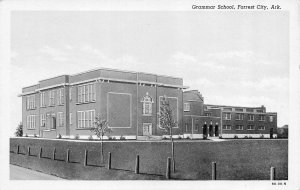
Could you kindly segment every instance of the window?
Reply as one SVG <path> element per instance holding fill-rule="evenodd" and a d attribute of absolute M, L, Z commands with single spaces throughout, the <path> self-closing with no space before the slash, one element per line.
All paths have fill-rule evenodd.
<path fill-rule="evenodd" d="M 249 114 L 248 117 L 249 122 L 250 121 L 254 121 L 254 115 L 253 114 Z"/>
<path fill-rule="evenodd" d="M 61 89 L 57 89 L 57 105 L 63 105 L 64 103 L 64 88 L 59 88 Z"/>
<path fill-rule="evenodd" d="M 46 114 L 41 114 L 40 117 L 40 126 L 44 127 L 46 123 Z"/>
<path fill-rule="evenodd" d="M 252 112 L 255 111 L 251 108 L 246 108 L 246 112 Z"/>
<path fill-rule="evenodd" d="M 237 113 L 236 116 L 236 120 L 244 120 L 244 115 L 239 113 Z"/>
<path fill-rule="evenodd" d="M 265 126 L 259 126 L 258 130 L 265 130 Z"/>
<path fill-rule="evenodd" d="M 211 115 L 210 111 L 209 113 L 205 113 L 205 116 L 211 116 Z"/>
<path fill-rule="evenodd" d="M 154 102 L 150 96 L 149 95 L 147 91 L 145 98 L 144 96 L 141 102 L 143 103 L 143 115 L 146 115 L 151 116 L 152 114 L 152 103 L 154 103 Z"/>
<path fill-rule="evenodd" d="M 259 121 L 265 121 L 265 115 L 259 115 Z"/>
<path fill-rule="evenodd" d="M 255 130 L 254 126 L 252 125 L 248 125 L 247 128 L 247 130 Z"/>
<path fill-rule="evenodd" d="M 27 98 L 26 103 L 27 110 L 33 109 L 37 108 L 35 106 L 35 95 L 31 95 L 26 97 Z"/>
<path fill-rule="evenodd" d="M 49 106 L 54 106 L 55 104 L 54 97 L 55 99 L 54 95 L 55 97 L 55 92 L 56 91 L 52 90 L 50 91 L 49 92 Z"/>
<path fill-rule="evenodd" d="M 77 118 L 78 124 L 77 122 L 78 128 L 89 128 L 93 126 L 95 118 L 95 110 L 87 110 L 83 111 L 78 111 L 77 114 Z"/>
<path fill-rule="evenodd" d="M 190 112 L 190 103 L 184 103 L 184 111 L 188 112 L 189 110 Z"/>
<path fill-rule="evenodd" d="M 70 113 L 69 116 L 69 124 L 72 125 L 72 113 Z"/>
<path fill-rule="evenodd" d="M 269 121 L 272 122 L 274 121 L 274 116 L 269 116 Z"/>
<path fill-rule="evenodd" d="M 223 125 L 223 130 L 231 130 L 231 125 Z"/>
<path fill-rule="evenodd" d="M 243 109 L 241 108 L 235 108 L 235 111 L 238 112 L 243 112 Z"/>
<path fill-rule="evenodd" d="M 231 120 L 231 114 L 229 113 L 224 113 L 224 119 L 227 120 Z"/>
<path fill-rule="evenodd" d="M 259 109 L 257 109 L 256 112 L 261 113 L 263 113 L 263 110 Z"/>
<path fill-rule="evenodd" d="M 224 108 L 224 111 L 232 111 L 232 108 Z"/>
<path fill-rule="evenodd" d="M 40 97 L 40 107 L 45 107 L 46 106 L 45 103 L 45 92 L 41 92 Z"/>
<path fill-rule="evenodd" d="M 57 115 L 57 119 L 58 127 L 62 127 L 64 124 L 63 120 L 64 122 L 63 113 L 64 112 L 58 112 Z"/>
<path fill-rule="evenodd" d="M 236 130 L 243 130 L 243 125 L 236 125 Z"/>
<path fill-rule="evenodd" d="M 198 131 L 199 129 L 199 124 L 196 124 L 195 127 L 195 131 Z"/>
<path fill-rule="evenodd" d="M 84 85 L 78 86 L 78 103 L 83 103 L 94 102 L 96 99 L 95 88 L 95 84 L 86 84 L 88 85 Z"/>
<path fill-rule="evenodd" d="M 36 119 L 35 121 L 36 117 L 35 115 L 28 115 L 27 118 L 27 129 L 35 129 L 36 127 Z"/>

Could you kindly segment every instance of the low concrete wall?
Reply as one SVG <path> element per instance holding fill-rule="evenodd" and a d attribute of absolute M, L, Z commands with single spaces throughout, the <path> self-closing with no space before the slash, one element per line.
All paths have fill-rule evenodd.
<path fill-rule="evenodd" d="M 180 179 L 196 179 L 207 180 L 211 179 L 211 162 L 217 162 L 217 179 L 236 180 L 269 180 L 269 175 L 270 167 L 275 167 L 276 171 L 277 179 L 288 179 L 288 140 L 271 139 L 249 140 L 237 140 L 228 140 L 220 142 L 204 141 L 200 140 L 188 141 L 174 141 L 175 145 L 175 153 L 176 169 L 175 178 Z M 10 163 L 25 167 L 29 166 L 39 168 L 46 173 L 54 173 L 56 175 L 72 179 L 90 179 L 84 175 L 91 176 L 87 173 L 93 170 L 96 174 L 100 164 L 100 157 L 101 143 L 98 141 L 84 141 L 28 138 L 10 138 L 10 150 L 15 153 L 19 144 L 20 146 L 20 153 L 24 153 L 25 155 L 10 154 Z M 134 171 L 135 165 L 136 155 L 140 155 L 140 172 L 147 174 L 165 175 L 167 157 L 171 157 L 171 145 L 170 141 L 153 141 L 149 142 L 127 141 L 109 141 L 104 143 L 104 162 L 106 165 L 108 152 L 111 152 L 112 157 L 111 161 L 113 169 L 117 169 L 121 171 Z M 37 155 L 41 146 L 43 149 L 43 159 L 33 156 L 28 157 L 26 153 L 30 145 L 32 155 Z M 97 166 L 95 167 L 89 166 L 83 168 L 85 150 L 88 150 L 88 164 Z M 70 160 L 71 164 L 65 162 L 67 149 L 70 149 Z M 54 147 L 56 150 L 56 158 L 61 161 L 51 160 Z"/>

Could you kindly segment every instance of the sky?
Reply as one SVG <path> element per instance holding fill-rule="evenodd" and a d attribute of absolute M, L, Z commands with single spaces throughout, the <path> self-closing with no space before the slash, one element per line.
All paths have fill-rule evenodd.
<path fill-rule="evenodd" d="M 201 91 L 206 104 L 215 104 L 239 106 L 266 106 L 268 112 L 278 112 L 278 127 L 288 123 L 289 37 L 289 13 L 284 11 L 268 12 L 244 12 L 170 11 L 13 11 L 11 15 L 11 87 L 10 91 L 12 106 L 11 123 L 13 132 L 22 118 L 20 94 L 23 87 L 35 84 L 40 80 L 64 74 L 72 74 L 101 67 L 153 73 L 181 77 L 190 90 L 195 89 Z"/>

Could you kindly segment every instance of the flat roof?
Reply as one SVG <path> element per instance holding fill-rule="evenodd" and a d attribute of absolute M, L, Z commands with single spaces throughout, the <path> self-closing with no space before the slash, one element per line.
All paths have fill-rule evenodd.
<path fill-rule="evenodd" d="M 100 70 L 115 71 L 119 72 L 123 72 L 135 74 L 140 74 L 138 73 L 144 74 L 148 74 L 158 76 L 172 78 L 178 79 L 182 79 L 181 77 L 177 77 L 166 75 L 162 75 L 150 73 L 142 72 L 131 71 L 125 70 L 115 69 L 102 67 L 98 67 L 100 68 L 97 68 L 81 72 L 70 75 L 70 76 L 74 76 L 90 72 Z"/>
<path fill-rule="evenodd" d="M 256 109 L 260 109 L 264 107 L 259 106 L 261 107 L 254 107 L 240 106 L 235 106 L 221 105 L 206 104 L 203 105 L 206 106 L 210 106 L 221 107 L 236 108 L 247 108 Z"/>

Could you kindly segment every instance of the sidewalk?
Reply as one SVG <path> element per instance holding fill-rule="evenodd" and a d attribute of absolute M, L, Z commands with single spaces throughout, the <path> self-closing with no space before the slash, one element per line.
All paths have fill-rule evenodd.
<path fill-rule="evenodd" d="M 63 180 L 63 179 L 58 177 L 42 173 L 43 172 L 40 172 L 28 169 L 14 165 L 11 165 L 10 163 L 10 180 Z"/>

